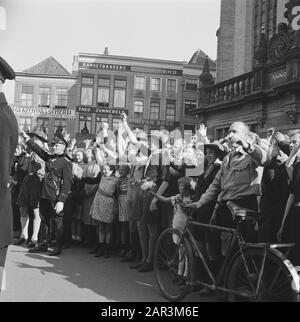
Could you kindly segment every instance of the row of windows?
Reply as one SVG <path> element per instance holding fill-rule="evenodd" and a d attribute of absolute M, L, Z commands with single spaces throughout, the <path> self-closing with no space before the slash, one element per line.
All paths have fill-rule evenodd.
<path fill-rule="evenodd" d="M 108 118 L 104 117 L 96 117 L 96 121 L 94 131 L 92 131 L 92 116 L 80 116 L 79 121 L 79 133 L 83 134 L 87 134 L 96 133 L 100 131 L 101 123 L 104 122 L 108 122 Z M 19 120 L 19 127 L 26 131 L 31 131 L 33 126 L 32 125 L 32 117 L 21 117 Z M 62 120 L 54 119 L 54 133 L 56 134 L 66 131 L 66 120 Z M 49 133 L 49 119 L 38 118 L 37 121 L 38 127 L 43 126 Z M 113 130 L 118 129 L 119 123 L 122 122 L 119 118 L 113 118 Z M 159 105 L 155 107 L 159 109 Z"/>
<path fill-rule="evenodd" d="M 94 86 L 94 77 L 82 77 L 81 85 L 91 86 Z M 117 87 L 122 88 L 126 88 L 127 86 L 127 80 L 117 79 L 115 79 L 114 82 L 114 86 Z M 109 87 L 110 85 L 110 78 L 98 78 L 98 86 Z"/>
<path fill-rule="evenodd" d="M 33 106 L 33 86 L 23 86 L 22 89 L 21 106 Z M 126 104 L 126 91 L 123 89 L 114 89 L 114 108 L 125 108 Z M 98 90 L 98 94 L 97 105 L 100 107 L 109 107 L 109 94 L 110 96 L 109 88 L 99 87 Z M 93 87 L 82 87 L 81 100 L 81 105 L 91 106 L 93 102 Z M 50 88 L 46 87 L 39 87 L 39 106 L 50 106 Z M 55 105 L 61 107 L 67 107 L 67 89 L 61 88 L 56 88 L 56 98 Z M 167 120 L 175 120 L 175 114 L 176 108 L 175 104 L 167 103 L 166 110 L 166 116 Z M 185 115 L 191 115 L 191 110 L 197 107 L 197 101 L 193 100 L 185 100 Z M 134 102 L 134 112 L 136 115 L 143 114 L 144 110 L 144 103 L 141 99 Z M 160 108 L 154 105 L 158 103 L 153 103 L 150 107 L 150 119 L 158 119 Z"/>
<path fill-rule="evenodd" d="M 100 87 L 98 89 L 97 102 L 97 106 L 102 107 L 109 107 L 110 95 L 110 88 Z M 81 91 L 81 105 L 84 106 L 93 106 L 93 87 L 89 86 L 82 86 Z M 126 90 L 124 89 L 114 89 L 114 96 L 113 107 L 116 108 L 125 108 L 126 104 Z"/>
<path fill-rule="evenodd" d="M 90 134 L 92 133 L 92 117 L 88 116 L 80 116 L 79 121 L 79 133 L 84 134 Z M 101 123 L 104 122 L 108 122 L 108 118 L 104 117 L 96 117 L 95 131 L 93 131 L 94 133 L 98 133 L 100 131 Z M 118 118 L 114 118 L 113 121 L 113 130 L 118 129 L 119 123 L 122 121 Z"/>
<path fill-rule="evenodd" d="M 146 88 L 146 77 L 144 76 L 136 76 L 135 79 L 135 89 L 138 90 L 145 90 Z M 188 90 L 197 91 L 198 87 L 198 79 L 186 79 L 185 82 L 185 90 Z M 161 91 L 162 79 L 160 78 L 151 78 L 151 80 L 150 87 L 151 91 Z M 177 79 L 167 79 L 167 83 L 166 88 L 167 92 L 174 93 L 178 92 L 177 91 Z"/>
<path fill-rule="evenodd" d="M 126 94 L 127 80 L 117 80 L 117 79 L 113 81 L 115 86 L 114 90 L 113 107 L 116 108 L 125 108 L 126 104 Z M 109 107 L 110 97 L 110 79 L 106 79 L 100 78 L 98 81 L 97 106 L 102 107 Z M 81 98 L 81 106 L 93 106 L 93 92 L 94 88 L 93 86 L 94 78 L 82 77 Z M 161 78 L 151 78 L 151 89 L 154 91 L 160 91 L 161 87 Z M 177 80 L 168 79 L 168 91 L 176 93 L 177 89 Z M 136 77 L 136 84 L 135 82 L 136 89 L 145 89 L 145 77 Z"/>
<path fill-rule="evenodd" d="M 175 121 L 176 111 L 176 102 L 167 101 L 166 108 L 166 112 L 165 116 L 167 121 Z M 153 120 L 158 120 L 160 115 L 160 101 L 150 102 L 150 119 Z M 140 100 L 136 100 L 134 103 L 134 114 L 135 118 L 141 117 L 143 115 L 144 111 L 144 101 Z"/>
<path fill-rule="evenodd" d="M 81 116 L 79 120 L 79 132 L 84 134 L 88 134 L 91 133 L 91 117 L 83 117 Z M 31 131 L 32 129 L 32 118 L 30 117 L 20 117 L 19 122 L 19 127 L 24 130 L 27 131 Z M 62 132 L 66 130 L 66 120 L 62 120 L 54 119 L 54 133 L 57 134 L 57 132 L 62 131 Z M 39 118 L 38 117 L 37 122 L 38 127 L 44 127 L 49 133 L 49 119 Z M 100 126 L 102 121 L 108 122 L 108 118 L 103 118 L 97 117 L 96 120 L 96 133 L 100 130 Z M 120 120 L 118 119 L 119 120 L 114 120 L 114 129 Z"/>
<path fill-rule="evenodd" d="M 107 87 L 98 87 L 97 100 L 97 106 L 100 107 L 109 108 L 110 102 L 110 89 Z M 113 106 L 115 108 L 125 108 L 126 106 L 126 91 L 127 90 L 118 88 L 119 89 L 114 89 Z M 93 87 L 89 86 L 82 86 L 81 91 L 81 105 L 84 106 L 93 106 Z M 187 111 L 186 114 L 190 114 L 188 110 L 197 107 L 197 101 L 188 101 L 187 105 L 191 105 L 191 108 L 187 107 Z"/>
<path fill-rule="evenodd" d="M 33 95 L 34 87 L 32 86 L 27 86 L 23 85 L 22 87 L 21 94 L 21 106 L 28 107 L 34 106 L 33 105 Z M 41 107 L 50 107 L 51 92 L 51 88 L 50 87 L 46 87 L 40 86 L 39 88 L 38 101 L 38 105 Z M 68 88 L 56 88 L 55 97 L 55 106 L 58 107 L 67 107 L 68 92 Z"/>
<path fill-rule="evenodd" d="M 135 76 L 134 89 L 139 90 L 146 90 L 146 76 Z M 162 78 L 156 78 L 152 77 L 151 80 L 150 87 L 151 91 L 161 91 L 162 83 Z M 198 79 L 185 79 L 185 90 L 198 90 Z M 166 88 L 167 92 L 173 93 L 177 93 L 177 79 L 167 79 L 167 83 Z M 110 87 L 111 82 L 110 78 L 98 78 L 98 87 Z M 114 79 L 114 88 L 127 88 L 127 80 Z M 82 86 L 94 86 L 94 77 L 82 77 L 82 83 L 81 81 Z"/>
<path fill-rule="evenodd" d="M 102 107 L 109 107 L 110 93 L 110 79 L 99 78 L 98 81 L 97 106 Z M 94 78 L 88 77 L 82 77 L 81 100 L 81 105 L 86 106 L 93 106 L 93 86 Z M 126 104 L 126 92 L 127 80 L 114 80 L 115 87 L 114 92 L 114 101 L 113 106 L 116 108 L 125 108 Z M 33 106 L 33 98 L 34 86 L 27 86 L 23 85 L 21 93 L 21 106 L 28 107 Z M 39 86 L 38 105 L 42 107 L 50 107 L 51 95 L 51 87 Z M 56 88 L 55 99 L 55 107 L 67 107 L 68 92 L 68 88 Z M 167 92 L 177 92 L 177 79 L 167 79 Z M 140 90 L 145 89 L 145 82 L 146 78 L 142 76 L 136 76 L 135 83 L 135 88 Z M 154 91 L 160 91 L 161 87 L 161 78 L 151 78 L 151 89 Z M 186 81 L 186 90 L 196 90 L 198 85 L 198 81 L 191 79 Z"/>
<path fill-rule="evenodd" d="M 135 79 L 135 83 L 134 88 L 137 90 L 145 90 L 146 88 L 146 77 L 144 76 L 136 76 Z M 160 78 L 151 78 L 151 85 L 150 87 L 151 91 L 161 91 L 162 79 Z M 167 79 L 167 92 L 176 93 L 177 91 L 177 80 L 175 79 Z M 94 78 L 92 77 L 82 77 L 82 86 L 93 86 L 94 84 Z M 117 88 L 126 88 L 127 86 L 127 81 L 125 80 L 115 79 L 114 82 L 114 87 Z M 110 79 L 106 78 L 99 78 L 98 81 L 98 86 L 101 87 L 110 87 Z"/>
<path fill-rule="evenodd" d="M 32 129 L 32 117 L 20 117 L 19 122 L 19 127 L 24 130 L 27 131 L 31 131 Z M 62 132 L 66 130 L 66 120 L 60 119 L 54 119 L 54 133 L 56 133 L 58 131 L 62 131 Z M 37 126 L 40 127 L 44 127 L 48 132 L 49 128 L 49 119 L 45 118 L 38 118 L 37 121 Z"/>
<path fill-rule="evenodd" d="M 168 121 L 175 121 L 176 111 L 176 103 L 174 102 L 167 102 L 166 107 L 165 115 L 165 119 Z M 150 119 L 153 120 L 159 120 L 160 118 L 160 102 L 151 102 L 150 107 Z M 144 101 L 135 101 L 134 106 L 134 115 L 136 118 L 141 117 L 143 116 L 144 110 Z M 91 117 L 85 116 L 80 116 L 80 128 L 82 125 L 82 128 L 84 123 L 81 122 L 87 122 L 88 125 L 91 120 Z M 102 117 L 102 122 L 103 120 L 107 121 L 107 118 L 103 119 Z"/>

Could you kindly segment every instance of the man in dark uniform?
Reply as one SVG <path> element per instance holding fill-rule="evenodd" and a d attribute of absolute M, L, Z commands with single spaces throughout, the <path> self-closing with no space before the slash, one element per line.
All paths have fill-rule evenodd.
<path fill-rule="evenodd" d="M 55 248 L 48 254 L 51 256 L 56 256 L 61 254 L 63 234 L 63 216 L 64 204 L 71 190 L 72 176 L 72 164 L 66 157 L 65 151 L 68 144 L 63 138 L 55 137 L 52 143 L 54 154 L 50 154 L 38 145 L 23 131 L 19 132 L 26 144 L 40 157 L 46 162 L 45 177 L 42 188 L 40 203 L 40 213 L 42 222 L 41 233 L 42 243 L 36 247 L 30 250 L 30 252 L 44 252 L 48 250 L 48 245 L 47 240 L 51 220 L 54 224 L 56 243 Z"/>
<path fill-rule="evenodd" d="M 12 223 L 13 215 L 12 217 L 11 194 L 9 187 L 9 183 L 12 160 L 18 143 L 18 124 L 13 112 L 7 103 L 4 93 L 2 93 L 2 86 L 6 79 L 11 80 L 15 78 L 15 74 L 11 67 L 7 63 L 7 62 L 0 57 L 0 290 L 1 292 L 2 286 L 5 262 L 8 244 L 11 244 L 13 235 Z"/>

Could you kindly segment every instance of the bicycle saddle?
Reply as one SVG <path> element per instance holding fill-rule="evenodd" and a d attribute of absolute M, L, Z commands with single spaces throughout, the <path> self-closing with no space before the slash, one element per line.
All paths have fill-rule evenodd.
<path fill-rule="evenodd" d="M 237 217 L 241 218 L 242 220 L 246 220 L 248 219 L 252 221 L 258 221 L 259 219 L 259 212 L 241 207 L 240 207 L 231 201 L 230 201 L 226 203 L 226 204 L 232 215 L 234 219 Z"/>

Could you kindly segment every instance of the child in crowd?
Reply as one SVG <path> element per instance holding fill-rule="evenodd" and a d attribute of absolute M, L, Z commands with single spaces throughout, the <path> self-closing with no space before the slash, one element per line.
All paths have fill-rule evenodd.
<path fill-rule="evenodd" d="M 192 201 L 194 196 L 194 192 L 192 189 L 192 179 L 189 177 L 185 177 L 178 180 L 178 186 L 179 194 L 166 198 L 157 194 L 158 193 L 150 192 L 162 202 L 169 202 L 173 204 L 174 210 L 174 214 L 172 223 L 172 227 L 177 230 L 181 233 L 183 232 L 187 224 L 188 216 L 185 209 L 180 205 L 189 205 Z M 175 277 L 174 282 L 180 284 L 185 283 L 185 278 L 184 278 L 187 274 L 187 264 L 186 259 L 183 259 L 184 249 L 180 246 L 178 256 L 180 260 L 178 267 L 178 275 Z M 177 235 L 173 234 L 173 241 L 176 245 L 180 242 Z"/>
<path fill-rule="evenodd" d="M 99 230 L 99 250 L 96 255 L 96 257 L 100 257 L 104 255 L 105 258 L 109 258 L 110 254 L 112 238 L 112 225 L 118 210 L 118 205 L 117 201 L 115 197 L 115 193 L 117 189 L 119 181 L 115 176 L 115 168 L 113 165 L 105 164 L 103 167 L 103 174 L 90 211 L 92 218 L 98 222 Z"/>
<path fill-rule="evenodd" d="M 71 226 L 72 234 L 72 241 L 77 243 L 81 243 L 82 239 L 81 234 L 82 219 L 83 205 L 83 192 L 84 184 L 83 182 L 79 180 L 83 175 L 83 171 L 82 167 L 77 164 L 73 164 L 73 173 L 74 175 L 72 187 L 72 192 L 71 196 L 73 205 L 73 213 Z"/>

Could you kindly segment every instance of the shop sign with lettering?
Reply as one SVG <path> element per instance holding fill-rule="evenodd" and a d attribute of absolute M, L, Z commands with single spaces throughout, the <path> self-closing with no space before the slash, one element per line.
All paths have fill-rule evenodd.
<path fill-rule="evenodd" d="M 143 119 L 139 119 L 139 121 L 137 122 L 131 122 L 132 125 L 139 126 L 143 125 L 156 126 L 162 126 L 175 127 L 179 125 L 179 123 L 175 121 L 156 120 Z"/>
<path fill-rule="evenodd" d="M 66 108 L 61 109 L 55 108 L 56 109 L 51 108 L 27 107 L 12 106 L 12 109 L 15 114 L 15 115 L 25 117 L 39 117 L 54 118 L 71 119 L 75 119 L 75 110 Z"/>
<path fill-rule="evenodd" d="M 124 112 L 128 112 L 127 111 L 126 109 L 112 109 L 108 108 L 90 107 L 86 107 L 78 106 L 77 108 L 77 112 L 82 113 L 89 113 L 104 114 L 121 115 L 123 111 Z"/>
<path fill-rule="evenodd" d="M 166 75 L 175 76 L 181 76 L 183 75 L 183 71 L 181 70 L 171 70 L 167 69 L 165 70 L 161 70 L 161 73 Z"/>
<path fill-rule="evenodd" d="M 131 69 L 131 67 L 129 66 L 112 64 L 100 63 L 94 63 L 84 62 L 80 62 L 79 64 L 79 68 L 86 69 L 93 69 L 102 70 L 121 71 L 130 71 Z"/>

